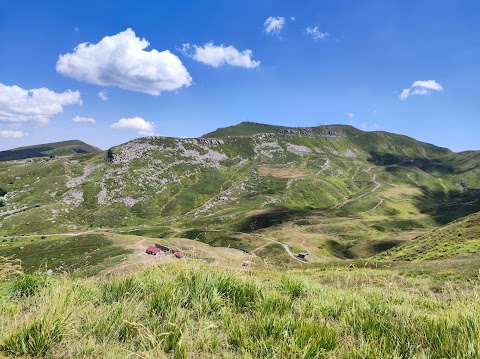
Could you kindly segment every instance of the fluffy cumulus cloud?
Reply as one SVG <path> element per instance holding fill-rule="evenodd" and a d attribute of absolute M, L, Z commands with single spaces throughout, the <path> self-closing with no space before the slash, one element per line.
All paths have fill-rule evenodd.
<path fill-rule="evenodd" d="M 33 123 L 40 125 L 48 124 L 50 118 L 62 112 L 64 106 L 78 104 L 82 104 L 80 92 L 68 90 L 61 93 L 57 93 L 46 88 L 32 89 L 27 90 L 15 85 L 9 86 L 0 83 L 0 121 L 5 121 L 12 124 Z"/>
<path fill-rule="evenodd" d="M 57 72 L 80 81 L 103 86 L 114 86 L 124 89 L 141 92 L 153 95 L 159 95 L 165 91 L 171 91 L 190 86 L 192 78 L 178 57 L 167 50 L 159 52 L 155 49 L 144 51 L 150 45 L 147 40 L 138 38 L 131 28 L 112 36 L 106 36 L 99 42 L 95 44 L 87 43 L 81 43 L 75 48 L 73 53 L 61 55 L 56 65 Z"/>
<path fill-rule="evenodd" d="M 406 100 L 409 96 L 414 95 L 427 95 L 433 91 L 442 92 L 444 87 L 438 83 L 434 80 L 420 80 L 413 83 L 410 88 L 403 89 L 399 97 L 402 100 Z"/>
<path fill-rule="evenodd" d="M 92 118 L 76 116 L 72 120 L 73 122 L 82 123 L 96 123 L 96 120 Z"/>
<path fill-rule="evenodd" d="M 307 27 L 306 29 L 306 33 L 316 40 L 320 40 L 324 39 L 329 36 L 329 33 L 327 32 L 323 32 L 319 31 L 319 27 L 317 26 L 313 27 Z"/>
<path fill-rule="evenodd" d="M 154 130 L 155 126 L 154 123 L 145 121 L 145 120 L 139 117 L 135 117 L 131 118 L 122 118 L 117 122 L 110 126 L 116 129 L 130 129 L 137 130 L 140 135 L 150 136 L 154 134 Z"/>
<path fill-rule="evenodd" d="M 106 90 L 100 90 L 98 94 L 99 98 L 103 101 L 108 101 L 108 95 Z"/>
<path fill-rule="evenodd" d="M 255 68 L 260 65 L 260 61 L 256 61 L 252 59 L 252 51 L 248 49 L 241 52 L 232 46 L 224 46 L 223 44 L 216 46 L 211 42 L 210 42 L 203 46 L 191 45 L 189 43 L 183 44 L 183 48 L 181 50 L 184 55 L 192 57 L 195 60 L 214 67 L 218 67 L 227 64 L 233 66 L 248 68 Z"/>
<path fill-rule="evenodd" d="M 26 135 L 21 131 L 16 131 L 4 130 L 0 130 L 0 138 L 10 138 L 17 139 L 22 138 Z"/>
<path fill-rule="evenodd" d="M 285 18 L 283 17 L 273 17 L 269 16 L 265 21 L 264 24 L 264 31 L 268 34 L 276 35 L 280 34 L 280 33 L 285 25 Z"/>

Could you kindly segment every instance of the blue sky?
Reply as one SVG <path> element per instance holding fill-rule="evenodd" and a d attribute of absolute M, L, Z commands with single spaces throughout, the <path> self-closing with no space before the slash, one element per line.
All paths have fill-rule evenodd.
<path fill-rule="evenodd" d="M 257 0 L 233 1 L 222 0 L 192 1 L 12 1 L 0 0 L 0 150 L 21 146 L 77 138 L 104 149 L 147 134 L 193 137 L 246 120 L 292 126 L 310 126 L 336 123 L 351 124 L 365 130 L 381 130 L 403 134 L 457 151 L 480 148 L 480 90 L 480 4 L 477 0 L 455 1 L 438 0 L 272 1 Z"/>

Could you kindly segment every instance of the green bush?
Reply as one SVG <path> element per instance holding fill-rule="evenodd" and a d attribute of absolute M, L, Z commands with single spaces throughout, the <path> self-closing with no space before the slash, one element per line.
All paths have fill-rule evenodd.
<path fill-rule="evenodd" d="M 18 298 L 22 298 L 29 297 L 34 295 L 41 290 L 45 286 L 47 282 L 46 278 L 39 275 L 21 275 L 14 280 L 11 284 L 10 291 L 12 295 Z"/>

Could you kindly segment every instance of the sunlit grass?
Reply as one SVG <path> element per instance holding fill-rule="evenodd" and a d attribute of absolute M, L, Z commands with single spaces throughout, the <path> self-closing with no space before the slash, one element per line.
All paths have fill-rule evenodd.
<path fill-rule="evenodd" d="M 74 278 L 67 276 L 53 277 L 23 296 L 11 296 L 19 286 L 18 282 L 5 282 L 3 286 L 11 289 L 2 292 L 0 311 L 5 314 L 0 323 L 0 349 L 5 355 L 24 356 L 73 357 L 91 356 L 110 357 L 128 356 L 189 358 L 193 357 L 298 358 L 477 358 L 480 354 L 480 287 L 474 283 L 453 284 L 445 283 L 441 291 L 433 290 L 429 279 L 409 279 L 386 272 L 360 268 L 349 271 L 327 270 L 298 270 L 288 273 L 272 271 L 259 273 L 233 271 L 205 266 L 190 261 L 168 266 L 151 267 L 132 276 L 116 278 Z"/>

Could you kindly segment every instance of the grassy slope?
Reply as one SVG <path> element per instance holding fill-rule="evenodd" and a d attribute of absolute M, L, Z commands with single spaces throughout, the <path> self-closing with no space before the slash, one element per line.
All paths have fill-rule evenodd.
<path fill-rule="evenodd" d="M 69 140 L 71 141 L 66 141 L 30 146 L 20 147 L 5 151 L 0 151 L 0 161 L 5 161 L 23 159 L 38 157 L 47 157 L 51 155 L 58 156 L 64 156 L 76 154 L 85 154 L 102 152 L 101 150 L 95 147 L 78 140 Z"/>
<path fill-rule="evenodd" d="M 115 244 L 110 240 L 99 234 L 91 234 L 71 237 L 59 237 L 28 238 L 18 237 L 14 239 L 2 239 L 0 246 L 0 256 L 7 257 L 11 257 L 22 261 L 22 267 L 25 272 L 30 273 L 37 271 L 44 272 L 49 269 L 58 273 L 89 269 L 91 271 L 92 267 L 101 266 L 103 262 L 123 258 L 131 252 L 131 251 Z"/>
<path fill-rule="evenodd" d="M 404 260 L 408 261 L 415 260 L 431 260 L 438 259 L 453 258 L 458 256 L 473 255 L 480 252 L 480 213 L 476 213 L 460 220 L 454 222 L 410 241 L 381 254 L 376 257 L 377 259 L 396 260 Z"/>
<path fill-rule="evenodd" d="M 73 357 L 93 357 L 114 358 L 128 356 L 186 358 L 190 357 L 229 358 L 247 357 L 264 358 L 408 358 L 418 357 L 439 358 L 478 358 L 480 354 L 480 326 L 479 287 L 471 283 L 464 285 L 403 277 L 383 269 L 344 268 L 331 271 L 299 270 L 286 273 L 271 271 L 258 274 L 197 266 L 184 262 L 176 265 L 153 267 L 132 276 L 116 278 L 73 279 L 69 277 L 18 277 L 0 287 L 0 352 L 10 356 Z"/>

